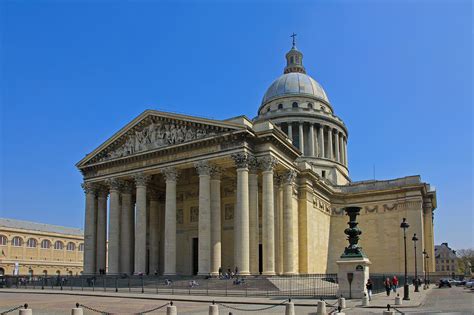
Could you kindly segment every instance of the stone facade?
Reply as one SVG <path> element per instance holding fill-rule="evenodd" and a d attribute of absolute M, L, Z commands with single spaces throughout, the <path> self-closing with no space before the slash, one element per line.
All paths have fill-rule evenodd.
<path fill-rule="evenodd" d="M 140 273 L 217 275 L 220 266 L 223 270 L 238 268 L 240 275 L 262 274 L 270 276 L 280 274 L 336 273 L 336 264 L 346 244 L 344 232 L 347 220 L 341 209 L 352 204 L 363 207 L 359 220 L 363 233 L 360 243 L 371 262 L 371 272 L 403 272 L 402 232 L 399 226 L 404 216 L 411 225 L 408 233 L 417 233 L 421 243 L 418 259 L 421 263 L 423 248 L 434 258 L 433 230 L 433 211 L 436 207 L 436 192 L 418 176 L 382 181 L 350 182 L 347 146 L 348 132 L 344 122 L 334 114 L 334 110 L 321 86 L 307 75 L 302 64 L 302 54 L 294 46 L 287 55 L 285 74 L 278 78 L 267 91 L 257 116 L 252 120 L 242 116 L 226 120 L 214 120 L 150 110 L 144 112 L 83 159 L 76 165 L 83 174 L 86 206 L 84 273 L 91 274 L 105 267 L 103 236 L 107 227 L 100 223 L 108 218 L 109 226 L 108 273 Z M 106 192 L 110 192 L 108 212 L 100 198 L 107 198 Z M 410 269 L 415 254 L 409 250 Z M 429 264 L 434 268 L 434 259 Z"/>
<path fill-rule="evenodd" d="M 18 265 L 18 274 L 22 275 L 41 276 L 48 275 L 52 276 L 61 275 L 78 275 L 82 273 L 83 267 L 83 251 L 84 247 L 83 230 L 23 221 L 8 219 L 0 219 L 0 274 L 13 275 L 15 270 L 15 265 Z"/>
<path fill-rule="evenodd" d="M 457 267 L 458 259 L 456 255 L 456 251 L 450 248 L 447 243 L 443 243 L 440 245 L 435 245 L 435 259 L 436 265 L 435 263 L 436 270 L 435 268 L 436 275 L 440 275 L 450 276 L 453 274 L 457 274 Z"/>

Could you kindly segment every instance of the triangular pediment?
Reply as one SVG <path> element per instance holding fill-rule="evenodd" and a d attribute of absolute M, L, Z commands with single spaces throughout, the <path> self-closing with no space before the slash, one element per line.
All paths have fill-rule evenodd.
<path fill-rule="evenodd" d="M 118 159 L 168 147 L 199 141 L 233 131 L 245 129 L 245 126 L 230 122 L 206 119 L 202 118 L 169 113 L 152 110 L 147 110 L 127 125 L 78 163 L 77 167 Z"/>

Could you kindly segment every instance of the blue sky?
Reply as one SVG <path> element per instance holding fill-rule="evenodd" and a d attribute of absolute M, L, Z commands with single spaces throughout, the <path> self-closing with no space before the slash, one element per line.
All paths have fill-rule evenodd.
<path fill-rule="evenodd" d="M 470 1 L 303 1 L 215 2 L 193 1 L 171 3 L 162 1 L 0 1 L 0 101 L 1 107 L 0 128 L 0 216 L 78 227 L 83 225 L 84 202 L 80 175 L 74 164 L 144 110 L 149 108 L 222 119 L 243 114 L 254 118 L 266 88 L 283 72 L 285 54 L 291 46 L 290 33 L 297 32 L 297 46 L 304 54 L 304 63 L 309 74 L 323 85 L 338 116 L 344 120 L 349 130 L 348 155 L 352 180 L 372 179 L 375 166 L 375 179 L 386 179 L 418 174 L 438 190 L 438 208 L 435 213 L 436 243 L 449 242 L 454 248 L 473 247 L 472 7 Z"/>

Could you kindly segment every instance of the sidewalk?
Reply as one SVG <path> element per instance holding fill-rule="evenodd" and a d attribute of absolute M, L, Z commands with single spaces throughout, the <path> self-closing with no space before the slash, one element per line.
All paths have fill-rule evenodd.
<path fill-rule="evenodd" d="M 425 290 L 421 287 L 419 288 L 419 292 L 414 292 L 414 286 L 410 285 L 409 290 L 409 294 L 410 300 L 403 300 L 403 287 L 398 289 L 396 293 L 391 292 L 390 296 L 387 296 L 385 292 L 380 293 L 372 295 L 372 299 L 369 303 L 369 306 L 362 306 L 361 300 L 348 300 L 346 303 L 347 307 L 368 308 L 386 308 L 388 303 L 389 304 L 394 307 L 399 308 L 412 308 L 421 306 L 424 302 L 426 297 L 435 285 L 431 285 L 430 288 Z M 402 301 L 402 305 L 395 305 L 395 298 L 398 293 Z"/>

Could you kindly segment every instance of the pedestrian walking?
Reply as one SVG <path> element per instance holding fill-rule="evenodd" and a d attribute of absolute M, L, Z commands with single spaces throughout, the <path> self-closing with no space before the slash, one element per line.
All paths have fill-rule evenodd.
<path fill-rule="evenodd" d="M 384 282 L 384 286 L 386 290 L 387 296 L 390 296 L 390 292 L 391 290 L 392 284 L 390 280 L 391 279 L 387 277 L 385 281 Z"/>
<path fill-rule="evenodd" d="M 394 293 L 396 293 L 398 288 L 399 282 L 398 278 L 394 275 L 392 279 L 392 289 Z"/>
<path fill-rule="evenodd" d="M 371 301 L 373 287 L 373 283 L 371 279 L 369 278 L 367 282 L 366 287 L 368 294 L 369 301 Z"/>

